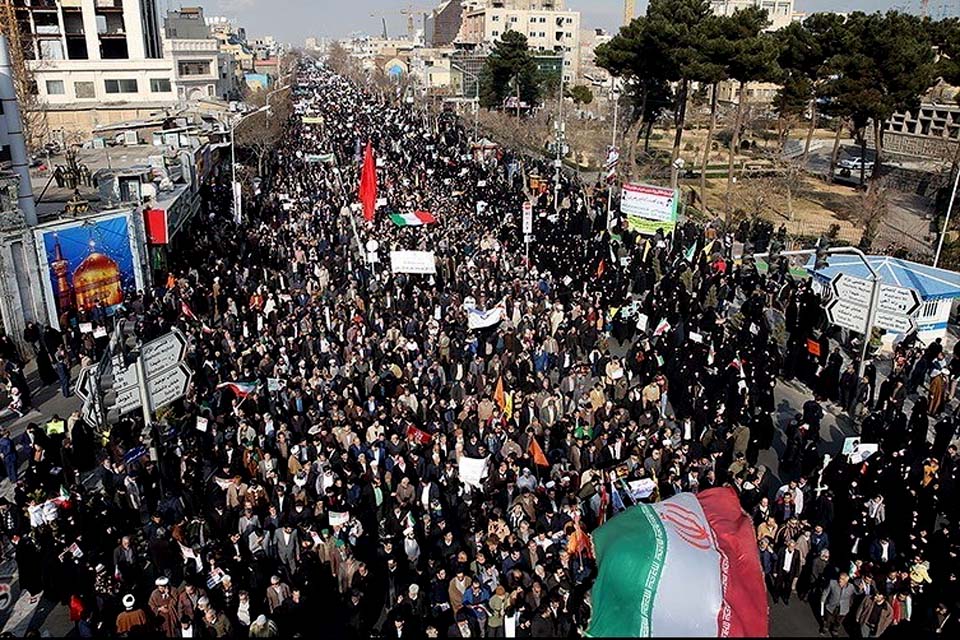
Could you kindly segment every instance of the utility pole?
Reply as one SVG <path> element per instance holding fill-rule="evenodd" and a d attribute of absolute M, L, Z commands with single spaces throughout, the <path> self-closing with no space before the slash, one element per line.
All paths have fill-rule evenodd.
<path fill-rule="evenodd" d="M 958 166 L 948 206 L 944 220 L 933 263 L 933 267 L 937 267 L 940 259 L 944 241 L 948 231 L 952 210 L 954 206 L 958 188 L 958 183 L 960 183 L 960 166 Z"/>
<path fill-rule="evenodd" d="M 611 147 L 612 152 L 617 153 L 617 148 L 618 120 L 619 103 L 620 94 L 616 85 L 616 80 L 613 79 L 612 91 L 613 107 L 613 127 Z M 613 216 L 612 212 L 613 194 L 613 185 L 616 181 L 608 179 L 607 228 L 610 228 Z"/>
<path fill-rule="evenodd" d="M 555 211 L 559 213 L 559 203 L 560 181 L 562 170 L 562 163 L 564 142 L 565 124 L 563 118 L 564 71 L 564 54 L 561 52 L 560 76 L 558 104 L 558 117 L 556 123 L 556 139 L 555 184 L 554 192 L 555 196 Z"/>

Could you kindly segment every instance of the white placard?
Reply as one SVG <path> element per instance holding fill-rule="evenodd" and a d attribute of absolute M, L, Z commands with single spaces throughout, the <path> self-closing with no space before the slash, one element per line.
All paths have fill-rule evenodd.
<path fill-rule="evenodd" d="M 338 512 L 330 511 L 329 514 L 329 524 L 332 526 L 340 526 L 344 525 L 348 522 L 350 517 L 349 512 Z"/>
<path fill-rule="evenodd" d="M 78 324 L 81 334 L 91 333 L 94 331 L 93 327 L 92 322 L 82 322 Z"/>
<path fill-rule="evenodd" d="M 199 415 L 196 420 L 196 429 L 202 433 L 206 433 L 208 428 L 208 419 Z"/>
<path fill-rule="evenodd" d="M 482 480 L 486 473 L 486 468 L 487 458 L 477 459 L 462 456 L 459 462 L 459 472 L 460 480 L 466 484 L 479 488 L 482 488 Z"/>
<path fill-rule="evenodd" d="M 436 274 L 436 260 L 433 251 L 390 251 L 391 265 L 391 269 L 393 273 L 431 274 Z"/>

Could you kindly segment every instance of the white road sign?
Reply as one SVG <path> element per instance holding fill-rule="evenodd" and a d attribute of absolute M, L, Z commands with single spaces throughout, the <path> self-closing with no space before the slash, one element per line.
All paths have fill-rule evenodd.
<path fill-rule="evenodd" d="M 529 235 L 533 233 L 533 213 L 532 204 L 529 202 L 524 202 L 522 210 L 522 234 Z"/>
<path fill-rule="evenodd" d="M 834 299 L 828 305 L 826 309 L 829 321 L 833 324 L 861 333 L 865 333 L 868 320 L 868 308 L 842 299 Z"/>
<path fill-rule="evenodd" d="M 906 334 L 916 330 L 917 326 L 916 320 L 911 316 L 895 313 L 890 313 L 886 311 L 878 309 L 875 320 L 875 326 L 895 333 Z"/>
<path fill-rule="evenodd" d="M 835 298 L 865 307 L 869 307 L 873 284 L 865 279 L 849 276 L 839 272 L 831 281 L 831 288 Z"/>
<path fill-rule="evenodd" d="M 90 375 L 94 367 L 83 367 L 79 373 L 76 382 L 74 392 L 78 397 L 86 403 L 89 400 L 91 387 L 90 385 L 91 377 Z"/>
<path fill-rule="evenodd" d="M 170 333 L 144 344 L 141 352 L 148 377 L 175 366 L 185 358 L 188 343 L 186 338 L 178 329 L 173 329 Z"/>
<path fill-rule="evenodd" d="M 899 314 L 907 316 L 911 316 L 917 313 L 922 303 L 919 295 L 916 291 L 912 289 L 882 284 L 878 304 L 878 311 L 894 314 Z"/>
<path fill-rule="evenodd" d="M 147 385 L 153 410 L 161 408 L 175 401 L 186 394 L 188 388 L 192 378 L 192 371 L 186 363 L 182 362 L 175 367 L 158 376 L 149 376 Z"/>
<path fill-rule="evenodd" d="M 833 323 L 858 332 L 864 332 L 872 290 L 872 281 L 840 273 L 832 278 L 831 285 L 834 299 L 828 307 L 828 315 Z M 878 292 L 877 311 L 874 323 L 876 327 L 897 333 L 907 333 L 916 329 L 916 322 L 912 316 L 916 313 L 922 303 L 918 293 L 912 289 L 882 283 Z"/>

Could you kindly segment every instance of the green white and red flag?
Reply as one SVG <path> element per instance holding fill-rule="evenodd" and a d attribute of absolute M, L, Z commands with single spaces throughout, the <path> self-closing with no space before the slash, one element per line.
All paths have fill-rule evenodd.
<path fill-rule="evenodd" d="M 433 224 L 438 221 L 430 212 L 419 210 L 412 213 L 391 213 L 389 216 L 392 222 L 399 227 L 418 226 Z"/>
<path fill-rule="evenodd" d="M 637 505 L 618 514 L 592 533 L 598 566 L 598 575 L 592 590 L 592 614 L 587 636 L 595 637 L 768 637 L 768 605 L 755 534 L 750 519 L 743 513 L 736 493 L 727 486 L 694 493 L 683 493 L 659 503 Z"/>
<path fill-rule="evenodd" d="M 216 388 L 217 389 L 229 388 L 238 398 L 243 398 L 256 391 L 258 384 L 257 382 L 239 382 L 229 381 L 218 384 Z"/>

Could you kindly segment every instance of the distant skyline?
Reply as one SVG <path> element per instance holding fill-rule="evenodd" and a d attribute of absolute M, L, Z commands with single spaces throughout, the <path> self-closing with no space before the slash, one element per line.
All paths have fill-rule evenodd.
<path fill-rule="evenodd" d="M 377 35 L 380 31 L 380 15 L 386 16 L 390 34 L 406 34 L 406 18 L 398 13 L 410 4 L 420 8 L 439 5 L 439 0 L 353 0 L 346 2 L 323 0 L 159 0 L 162 10 L 201 5 L 208 16 L 220 15 L 232 18 L 252 37 L 272 35 L 279 41 L 302 46 L 306 37 L 344 37 L 356 31 Z M 873 11 L 895 9 L 917 13 L 920 0 L 795 0 L 795 10 L 804 12 L 830 11 Z M 587 28 L 602 28 L 612 32 L 620 28 L 622 17 L 623 0 L 566 0 L 567 7 L 582 12 L 582 27 Z M 959 14 L 960 0 L 930 0 L 929 11 L 934 17 Z M 645 11 L 647 0 L 638 0 L 638 11 Z"/>

